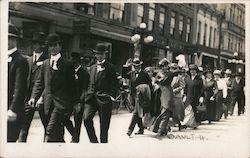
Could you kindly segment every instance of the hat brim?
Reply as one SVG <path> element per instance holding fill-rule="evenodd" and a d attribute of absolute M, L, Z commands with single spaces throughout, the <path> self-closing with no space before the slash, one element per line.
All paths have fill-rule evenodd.
<path fill-rule="evenodd" d="M 140 63 L 136 64 L 137 63 L 132 63 L 132 65 L 137 66 L 142 65 L 143 62 L 141 61 Z"/>
<path fill-rule="evenodd" d="M 94 50 L 92 51 L 96 54 L 104 54 L 108 52 L 109 51 L 100 51 Z"/>
<path fill-rule="evenodd" d="M 50 45 L 58 43 L 62 43 L 64 41 L 60 40 L 59 41 L 51 42 L 45 42 L 46 45 Z"/>

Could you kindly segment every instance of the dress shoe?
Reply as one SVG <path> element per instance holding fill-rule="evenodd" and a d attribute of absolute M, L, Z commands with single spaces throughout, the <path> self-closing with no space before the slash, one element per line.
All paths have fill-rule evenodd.
<path fill-rule="evenodd" d="M 126 134 L 130 137 L 132 133 L 131 131 L 128 131 Z"/>
<path fill-rule="evenodd" d="M 143 135 L 144 133 L 144 131 L 143 130 L 139 130 L 139 131 L 134 134 L 137 135 Z"/>

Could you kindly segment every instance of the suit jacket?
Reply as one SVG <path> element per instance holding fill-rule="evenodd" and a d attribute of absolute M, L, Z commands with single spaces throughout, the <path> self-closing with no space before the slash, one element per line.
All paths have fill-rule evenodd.
<path fill-rule="evenodd" d="M 94 98 L 100 106 L 104 106 L 108 104 L 112 105 L 111 104 L 111 100 L 110 96 L 113 96 L 114 98 L 116 91 L 118 82 L 117 81 L 115 68 L 112 64 L 107 61 L 106 60 L 102 66 L 105 69 L 102 71 L 97 72 L 97 64 L 92 65 L 90 68 L 90 80 L 89 84 L 88 89 L 85 100 L 86 103 L 91 104 L 93 103 L 92 100 Z"/>
<path fill-rule="evenodd" d="M 177 97 L 182 98 L 183 95 L 182 90 L 184 90 L 185 86 L 185 82 L 183 78 L 181 77 L 183 76 L 178 76 L 174 77 L 171 83 L 172 89 L 173 87 L 174 96 Z"/>
<path fill-rule="evenodd" d="M 231 95 L 232 97 L 236 96 L 240 96 L 240 97 L 244 96 L 244 90 L 243 90 L 245 85 L 244 80 L 243 82 L 242 78 L 238 84 L 235 79 L 232 81 L 232 88 Z"/>
<path fill-rule="evenodd" d="M 24 113 L 24 102 L 26 94 L 27 84 L 28 68 L 28 64 L 27 59 L 22 56 L 17 50 L 16 52 L 15 52 L 11 55 L 12 59 L 12 61 L 8 63 L 8 110 L 12 110 L 14 112 L 18 114 Z"/>
<path fill-rule="evenodd" d="M 199 99 L 202 95 L 203 97 L 203 81 L 197 74 L 193 81 L 190 76 L 186 77 L 185 80 L 185 84 L 186 84 L 184 92 L 186 94 L 186 98 L 185 105 L 190 105 L 188 104 L 194 105 L 198 105 L 199 103 Z"/>
<path fill-rule="evenodd" d="M 79 102 L 84 103 L 85 95 L 88 88 L 89 82 L 89 74 L 82 66 L 77 70 L 79 71 L 75 72 L 76 88 L 77 100 L 78 104 Z"/>
<path fill-rule="evenodd" d="M 33 56 L 32 56 L 28 58 L 29 67 L 29 71 L 27 81 L 27 87 L 28 89 L 26 98 L 26 102 L 29 101 L 35 81 L 38 79 L 39 73 L 41 70 L 41 65 L 42 65 L 44 60 L 47 59 L 47 56 L 44 52 L 37 61 L 35 64 L 33 61 Z"/>
<path fill-rule="evenodd" d="M 76 102 L 76 90 L 75 76 L 73 63 L 61 57 L 57 62 L 57 64 L 58 70 L 53 70 L 50 65 L 50 59 L 45 60 L 41 68 L 38 79 L 36 81 L 33 89 L 31 98 L 35 98 L 36 101 L 41 95 L 43 92 L 43 96 L 44 108 L 45 114 L 48 114 L 52 104 L 53 103 L 55 108 L 60 112 L 64 113 L 65 112 L 71 111 L 73 106 Z"/>

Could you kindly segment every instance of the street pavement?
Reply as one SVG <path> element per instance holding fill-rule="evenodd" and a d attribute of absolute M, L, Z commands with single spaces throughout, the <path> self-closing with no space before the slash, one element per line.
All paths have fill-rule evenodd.
<path fill-rule="evenodd" d="M 32 123 L 27 141 L 29 145 L 35 144 L 34 148 L 38 147 L 37 142 L 42 148 L 43 146 L 45 151 L 37 155 L 43 155 L 42 153 L 48 154 L 52 156 L 83 157 L 231 157 L 240 158 L 249 157 L 249 143 L 250 139 L 249 132 L 249 111 L 247 106 L 246 113 L 240 116 L 237 116 L 237 108 L 235 108 L 234 116 L 229 116 L 228 119 L 222 119 L 218 122 L 213 122 L 209 126 L 206 120 L 196 130 L 190 129 L 183 130 L 179 132 L 177 127 L 173 127 L 171 132 L 160 140 L 155 137 L 155 133 L 145 130 L 145 134 L 140 136 L 132 134 L 130 138 L 126 134 L 132 114 L 122 110 L 119 114 L 113 114 L 110 126 L 109 135 L 109 143 L 104 145 L 102 144 L 90 144 L 88 138 L 84 125 L 82 124 L 80 143 L 70 143 L 71 137 L 67 130 L 65 128 L 65 139 L 66 143 L 57 145 L 52 147 L 46 143 L 42 143 L 43 139 L 43 133 L 44 131 L 39 117 L 35 118 Z M 99 138 L 99 118 L 97 114 L 94 119 L 94 123 L 97 135 Z M 50 150 L 53 149 L 52 152 L 45 152 L 46 150 Z M 135 133 L 138 129 L 136 126 Z"/>

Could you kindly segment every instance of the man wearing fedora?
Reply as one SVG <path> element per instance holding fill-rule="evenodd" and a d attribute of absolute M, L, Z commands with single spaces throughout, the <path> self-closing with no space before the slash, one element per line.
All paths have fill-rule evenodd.
<path fill-rule="evenodd" d="M 72 109 L 76 99 L 75 88 L 76 90 L 75 83 L 75 76 L 73 63 L 63 58 L 61 53 L 62 47 L 62 40 L 58 34 L 52 33 L 47 36 L 45 42 L 48 46 L 48 53 L 50 54 L 50 58 L 44 61 L 41 67 L 41 72 L 40 70 L 39 76 L 35 83 L 30 100 L 29 99 L 29 104 L 34 106 L 35 103 L 40 97 L 42 95 L 43 106 L 46 117 L 48 117 L 48 122 L 46 127 L 46 131 L 45 142 L 65 142 L 63 137 L 64 133 L 63 126 L 63 122 L 66 114 L 73 110 Z"/>
<path fill-rule="evenodd" d="M 235 75 L 235 77 L 233 81 L 232 82 L 231 100 L 230 109 L 231 107 L 230 112 L 231 110 L 231 115 L 233 115 L 234 109 L 236 103 L 237 101 L 238 107 L 238 116 L 239 116 L 245 112 L 244 105 L 244 101 L 245 97 L 244 90 L 245 83 L 242 78 L 242 73 L 238 72 Z"/>
<path fill-rule="evenodd" d="M 27 95 L 25 101 L 25 117 L 19 137 L 18 141 L 21 142 L 26 142 L 30 126 L 35 112 L 36 108 L 35 106 L 29 106 L 28 102 L 31 96 L 32 91 L 35 82 L 38 78 L 41 66 L 42 65 L 44 60 L 47 59 L 47 55 L 44 51 L 44 46 L 45 34 L 42 32 L 34 32 L 31 42 L 33 51 L 33 55 L 29 58 L 28 59 L 29 66 L 29 70 L 27 82 Z M 44 127 L 44 132 L 46 127 L 46 125 L 45 127 L 47 121 L 43 111 L 42 107 L 39 107 L 39 113 L 42 123 Z M 39 105 L 41 100 L 40 98 L 40 101 L 36 103 L 35 104 Z"/>
<path fill-rule="evenodd" d="M 135 105 L 136 96 L 137 90 L 136 91 L 137 86 L 144 84 L 146 84 L 150 86 L 150 89 L 152 89 L 151 79 L 150 78 L 147 72 L 143 70 L 141 66 L 143 62 L 138 58 L 136 56 L 132 61 L 132 70 L 128 73 L 130 76 L 130 98 L 131 104 L 135 107 L 133 113 L 131 121 L 129 126 L 128 131 L 126 134 L 130 137 L 136 125 L 137 124 L 139 128 L 139 131 L 134 134 L 139 135 L 144 134 L 144 127 L 142 122 L 142 118 L 145 113 L 150 111 L 149 110 L 149 109 L 139 106 Z"/>
<path fill-rule="evenodd" d="M 17 45 L 19 38 L 19 34 L 18 30 L 14 25 L 9 23 L 8 44 L 8 101 L 7 122 L 7 142 L 16 142 L 18 138 L 21 127 L 24 117 L 24 104 L 26 93 L 27 85 L 28 67 L 28 63 L 25 57 L 24 57 L 19 53 L 17 49 Z"/>
<path fill-rule="evenodd" d="M 114 97 L 116 92 L 117 83 L 115 67 L 105 59 L 108 51 L 107 46 L 103 43 L 98 43 L 93 51 L 97 60 L 95 64 L 90 67 L 90 81 L 86 95 L 85 101 L 84 112 L 84 124 L 87 131 L 88 136 L 91 143 L 98 143 L 98 140 L 96 136 L 95 129 L 93 123 L 93 119 L 97 110 L 100 118 L 100 139 L 101 143 L 108 143 L 108 132 L 112 111 L 112 107 L 111 96 Z"/>

